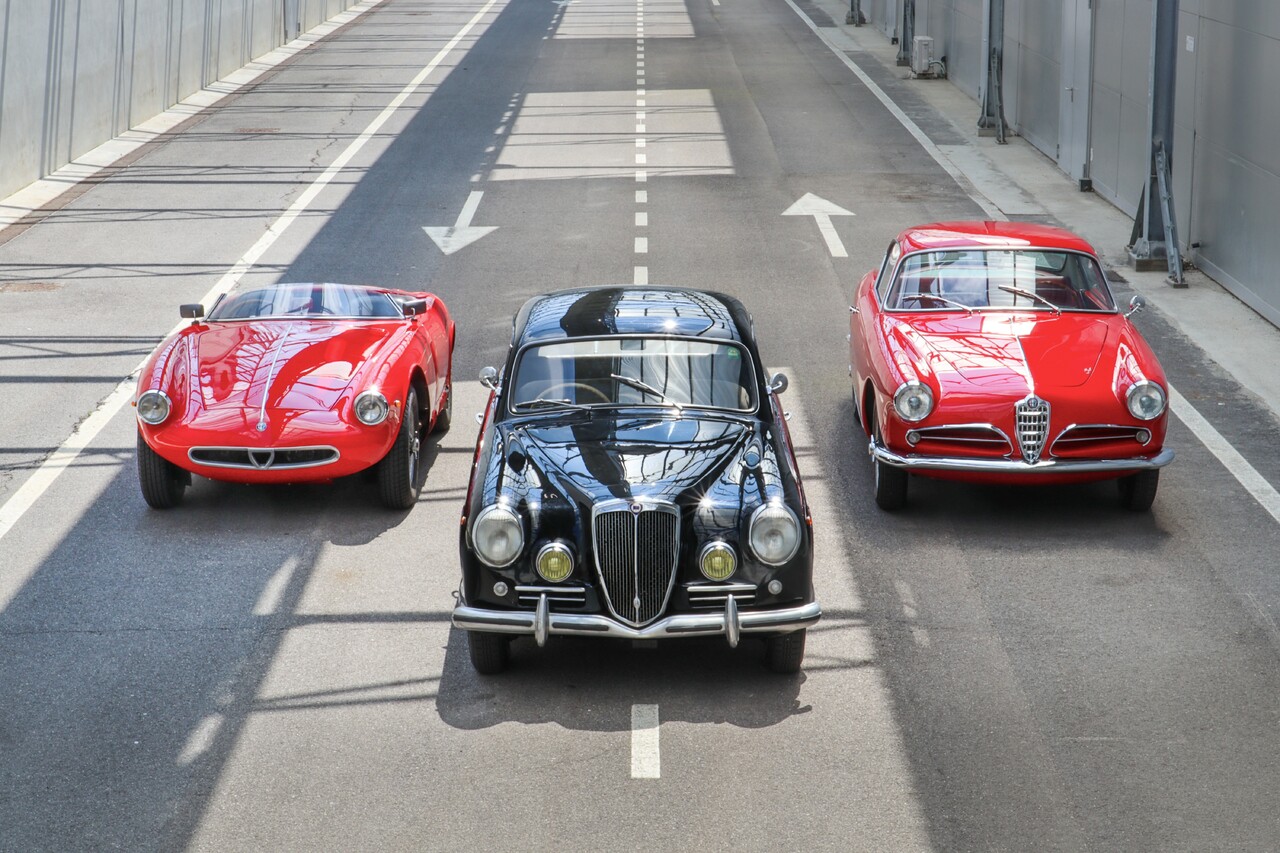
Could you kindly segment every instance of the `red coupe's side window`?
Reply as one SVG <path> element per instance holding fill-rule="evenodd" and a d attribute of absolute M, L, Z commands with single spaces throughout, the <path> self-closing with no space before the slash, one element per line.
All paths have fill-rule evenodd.
<path fill-rule="evenodd" d="M 883 298 L 888 290 L 894 268 L 901 255 L 901 246 L 894 240 L 890 245 L 880 270 L 876 285 L 876 292 Z"/>

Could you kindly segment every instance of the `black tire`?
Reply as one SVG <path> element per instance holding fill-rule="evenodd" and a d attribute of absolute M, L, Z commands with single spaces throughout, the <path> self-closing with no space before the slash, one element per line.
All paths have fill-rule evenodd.
<path fill-rule="evenodd" d="M 794 674 L 800 672 L 804 658 L 807 629 L 801 629 L 796 631 L 767 638 L 767 663 L 770 670 L 780 674 Z"/>
<path fill-rule="evenodd" d="M 437 414 L 432 430 L 432 434 L 439 435 L 446 433 L 450 428 L 452 424 L 453 394 L 451 380 L 451 376 L 447 379 L 444 391 L 444 406 Z"/>
<path fill-rule="evenodd" d="M 1120 497 L 1120 503 L 1123 508 L 1136 512 L 1143 512 L 1151 510 L 1158 488 L 1160 471 L 1156 469 L 1143 471 L 1121 478 L 1118 482 Z"/>
<path fill-rule="evenodd" d="M 407 395 L 400 427 L 396 440 L 386 455 L 376 466 L 379 493 L 382 503 L 390 509 L 405 510 L 412 508 L 416 504 L 421 488 L 421 473 L 420 469 L 421 441 L 416 392 L 411 388 Z"/>
<path fill-rule="evenodd" d="M 893 512 L 901 509 L 906 505 L 908 489 L 908 475 L 905 470 L 886 464 L 872 457 L 874 496 L 876 504 L 883 510 Z M 875 411 L 872 407 L 868 412 L 868 417 L 876 444 L 882 445 Z"/>
<path fill-rule="evenodd" d="M 486 675 L 500 674 L 507 669 L 509 662 L 509 646 L 510 640 L 506 635 L 485 632 L 467 631 L 469 656 L 473 667 L 478 673 Z"/>
<path fill-rule="evenodd" d="M 140 432 L 137 437 L 137 467 L 139 483 L 143 497 L 147 504 L 155 509 L 169 509 L 177 506 L 181 501 L 190 476 L 187 472 L 157 454 L 146 442 Z"/>

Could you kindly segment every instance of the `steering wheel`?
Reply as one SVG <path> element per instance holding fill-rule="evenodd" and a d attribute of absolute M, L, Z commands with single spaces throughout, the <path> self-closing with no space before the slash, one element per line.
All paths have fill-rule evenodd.
<path fill-rule="evenodd" d="M 601 390 L 593 386 L 580 382 L 565 382 L 551 385 L 535 398 L 540 400 L 549 399 L 552 391 L 574 389 L 575 391 L 584 390 L 588 392 L 601 402 L 608 404 L 614 402 Z M 573 399 L 578 402 L 578 395 L 576 392 Z"/>

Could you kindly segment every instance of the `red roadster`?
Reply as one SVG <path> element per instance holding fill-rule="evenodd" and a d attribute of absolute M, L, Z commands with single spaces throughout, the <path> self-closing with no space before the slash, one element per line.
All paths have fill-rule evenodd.
<path fill-rule="evenodd" d="M 1159 469 L 1173 460 L 1173 452 L 1163 447 L 1168 419 L 1166 381 L 1157 358 L 1128 318 L 1145 303 L 1136 295 L 1126 313 L 1119 312 L 1093 248 L 1081 238 L 1055 227 L 1001 222 L 949 222 L 906 229 L 891 244 L 880 268 L 861 279 L 851 311 L 850 356 L 854 403 L 870 442 L 877 505 L 891 511 L 906 502 L 909 474 L 994 483 L 1043 483 L 1118 478 L 1122 506 L 1141 511 L 1149 509 L 1157 492 Z"/>
<path fill-rule="evenodd" d="M 143 497 L 151 507 L 163 509 L 177 505 L 193 474 L 240 483 L 292 483 L 325 481 L 375 467 L 381 500 L 391 508 L 406 509 L 415 504 L 421 487 L 420 444 L 424 432 L 447 430 L 451 415 L 451 360 L 455 329 L 445 305 L 432 294 L 328 283 L 290 283 L 236 293 L 220 299 L 205 318 L 202 305 L 182 305 L 180 314 L 194 322 L 162 342 L 140 374 L 135 402 L 138 422 L 138 475 Z"/>

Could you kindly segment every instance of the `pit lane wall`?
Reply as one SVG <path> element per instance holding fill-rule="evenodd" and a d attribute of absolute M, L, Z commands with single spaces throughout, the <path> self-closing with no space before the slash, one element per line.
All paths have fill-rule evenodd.
<path fill-rule="evenodd" d="M 1179 0 L 1173 189 L 1182 254 L 1274 324 L 1280 324 L 1280 242 L 1275 236 L 1280 216 L 1280 42 L 1280 0 Z M 1148 166 L 1148 83 L 1154 0 L 1005 0 L 1004 107 L 1011 128 L 1056 163 L 1064 173 L 1086 184 L 1131 216 L 1136 212 Z M 915 0 L 915 34 L 933 37 L 936 56 L 945 56 L 949 82 L 976 100 L 979 92 L 987 3 L 982 0 Z M 891 39 L 899 36 L 906 0 L 860 0 L 871 25 Z M 1116 236 L 1122 246 L 1128 234 Z"/>
<path fill-rule="evenodd" d="M 5 198 L 270 51 L 355 5 L 359 0 L 0 0 L 0 198 Z"/>

